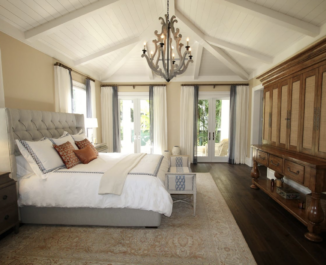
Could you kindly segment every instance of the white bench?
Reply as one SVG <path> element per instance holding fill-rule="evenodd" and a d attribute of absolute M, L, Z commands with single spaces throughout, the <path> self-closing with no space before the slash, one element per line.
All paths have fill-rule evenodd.
<path fill-rule="evenodd" d="M 166 188 L 170 194 L 189 194 L 193 196 L 193 200 L 194 216 L 196 212 L 196 174 L 191 172 L 191 170 L 188 166 L 188 157 L 184 156 L 171 156 L 171 166 L 168 173 L 166 173 Z M 173 202 L 184 202 L 189 203 L 184 200 L 176 200 Z"/>

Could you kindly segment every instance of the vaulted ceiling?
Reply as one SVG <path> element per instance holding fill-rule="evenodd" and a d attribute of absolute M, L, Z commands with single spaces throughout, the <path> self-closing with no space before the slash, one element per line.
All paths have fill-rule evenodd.
<path fill-rule="evenodd" d="M 145 40 L 148 44 L 150 50 L 155 30 L 161 31 L 158 18 L 166 13 L 166 0 L 4 0 L 0 0 L 0 30 L 68 64 L 89 74 L 100 81 L 113 82 L 129 82 L 164 81 L 153 74 L 140 54 Z M 189 37 L 194 58 L 194 62 L 183 75 L 178 77 L 174 81 L 235 81 L 248 80 L 257 69 L 268 69 L 284 51 L 293 47 L 304 38 L 311 41 L 326 34 L 325 28 L 326 18 L 326 0 L 170 0 L 170 14 L 177 16 L 180 31 L 184 38 Z"/>

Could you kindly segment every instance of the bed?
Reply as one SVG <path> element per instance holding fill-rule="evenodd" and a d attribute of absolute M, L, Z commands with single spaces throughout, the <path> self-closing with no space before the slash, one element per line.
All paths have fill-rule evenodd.
<path fill-rule="evenodd" d="M 11 109 L 0 109 L 0 120 L 5 121 L 5 126 L 1 125 L 0 131 L 1 151 L 1 160 L 0 171 L 10 171 L 13 179 L 17 180 L 19 193 L 19 207 L 21 222 L 32 224 L 75 225 L 124 226 L 158 227 L 161 222 L 161 214 L 170 216 L 173 203 L 171 197 L 164 187 L 164 176 L 168 168 L 168 162 L 163 158 L 157 170 L 157 175 L 153 176 L 141 174 L 128 174 L 123 191 L 120 196 L 112 194 L 100 195 L 96 192 L 103 172 L 125 157 L 125 155 L 115 153 L 99 154 L 99 157 L 87 165 L 81 164 L 69 169 L 61 168 L 47 174 L 47 179 L 41 179 L 34 175 L 22 179 L 17 175 L 16 158 L 20 153 L 15 142 L 16 139 L 32 141 L 39 141 L 42 137 L 59 138 L 65 131 L 74 135 L 84 128 L 84 115 L 51 112 Z"/>

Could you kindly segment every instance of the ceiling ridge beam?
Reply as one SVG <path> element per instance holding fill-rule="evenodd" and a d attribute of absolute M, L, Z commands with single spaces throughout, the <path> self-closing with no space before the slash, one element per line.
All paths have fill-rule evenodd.
<path fill-rule="evenodd" d="M 29 40 L 36 39 L 42 36 L 43 35 L 48 34 L 52 32 L 61 26 L 69 22 L 82 18 L 91 14 L 118 1 L 119 0 L 100 0 L 71 12 L 47 22 L 29 30 L 25 31 L 25 39 Z"/>
<path fill-rule="evenodd" d="M 123 42 L 107 48 L 98 52 L 92 54 L 83 58 L 79 59 L 74 62 L 75 65 L 82 65 L 106 55 L 107 55 L 113 52 L 118 51 L 132 44 L 138 43 L 141 40 L 137 37 Z"/>
<path fill-rule="evenodd" d="M 196 56 L 194 71 L 194 78 L 195 80 L 198 79 L 200 71 L 202 58 L 203 52 L 203 46 L 199 43 L 197 41 L 196 46 L 196 53 L 194 53 Z"/>
<path fill-rule="evenodd" d="M 206 35 L 205 35 L 204 39 L 209 43 L 212 45 L 228 50 L 247 56 L 251 57 L 263 62 L 268 63 L 272 63 L 273 61 L 273 57 L 268 55 L 257 52 L 235 44 L 230 43 L 226 41 L 219 39 Z"/>
<path fill-rule="evenodd" d="M 201 44 L 207 50 L 215 57 L 224 64 L 232 71 L 240 77 L 245 80 L 248 80 L 249 76 L 249 74 L 245 71 L 241 65 L 240 65 L 232 58 L 221 49 L 221 48 L 213 46 L 206 41 L 205 38 L 205 34 L 199 29 L 189 20 L 182 14 L 176 9 L 176 13 L 177 19 L 195 35 L 193 38 Z"/>
<path fill-rule="evenodd" d="M 312 37 L 316 37 L 320 32 L 320 27 L 296 18 L 290 16 L 282 13 L 260 5 L 244 0 L 224 0 L 227 2 L 233 5 L 232 6 L 237 8 L 256 17 L 258 17 L 274 23 L 280 25 L 298 32 Z"/>

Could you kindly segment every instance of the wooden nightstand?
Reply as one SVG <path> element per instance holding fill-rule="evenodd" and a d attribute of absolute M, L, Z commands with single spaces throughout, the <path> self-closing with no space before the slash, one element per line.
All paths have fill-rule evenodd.
<path fill-rule="evenodd" d="M 108 146 L 104 143 L 96 143 L 98 144 L 94 144 L 94 146 L 99 153 L 108 153 Z"/>
<path fill-rule="evenodd" d="M 19 229 L 19 225 L 18 208 L 17 201 L 16 182 L 9 177 L 9 173 L 0 173 L 0 235 L 4 232 L 13 227 L 15 227 L 15 232 L 18 233 Z"/>

